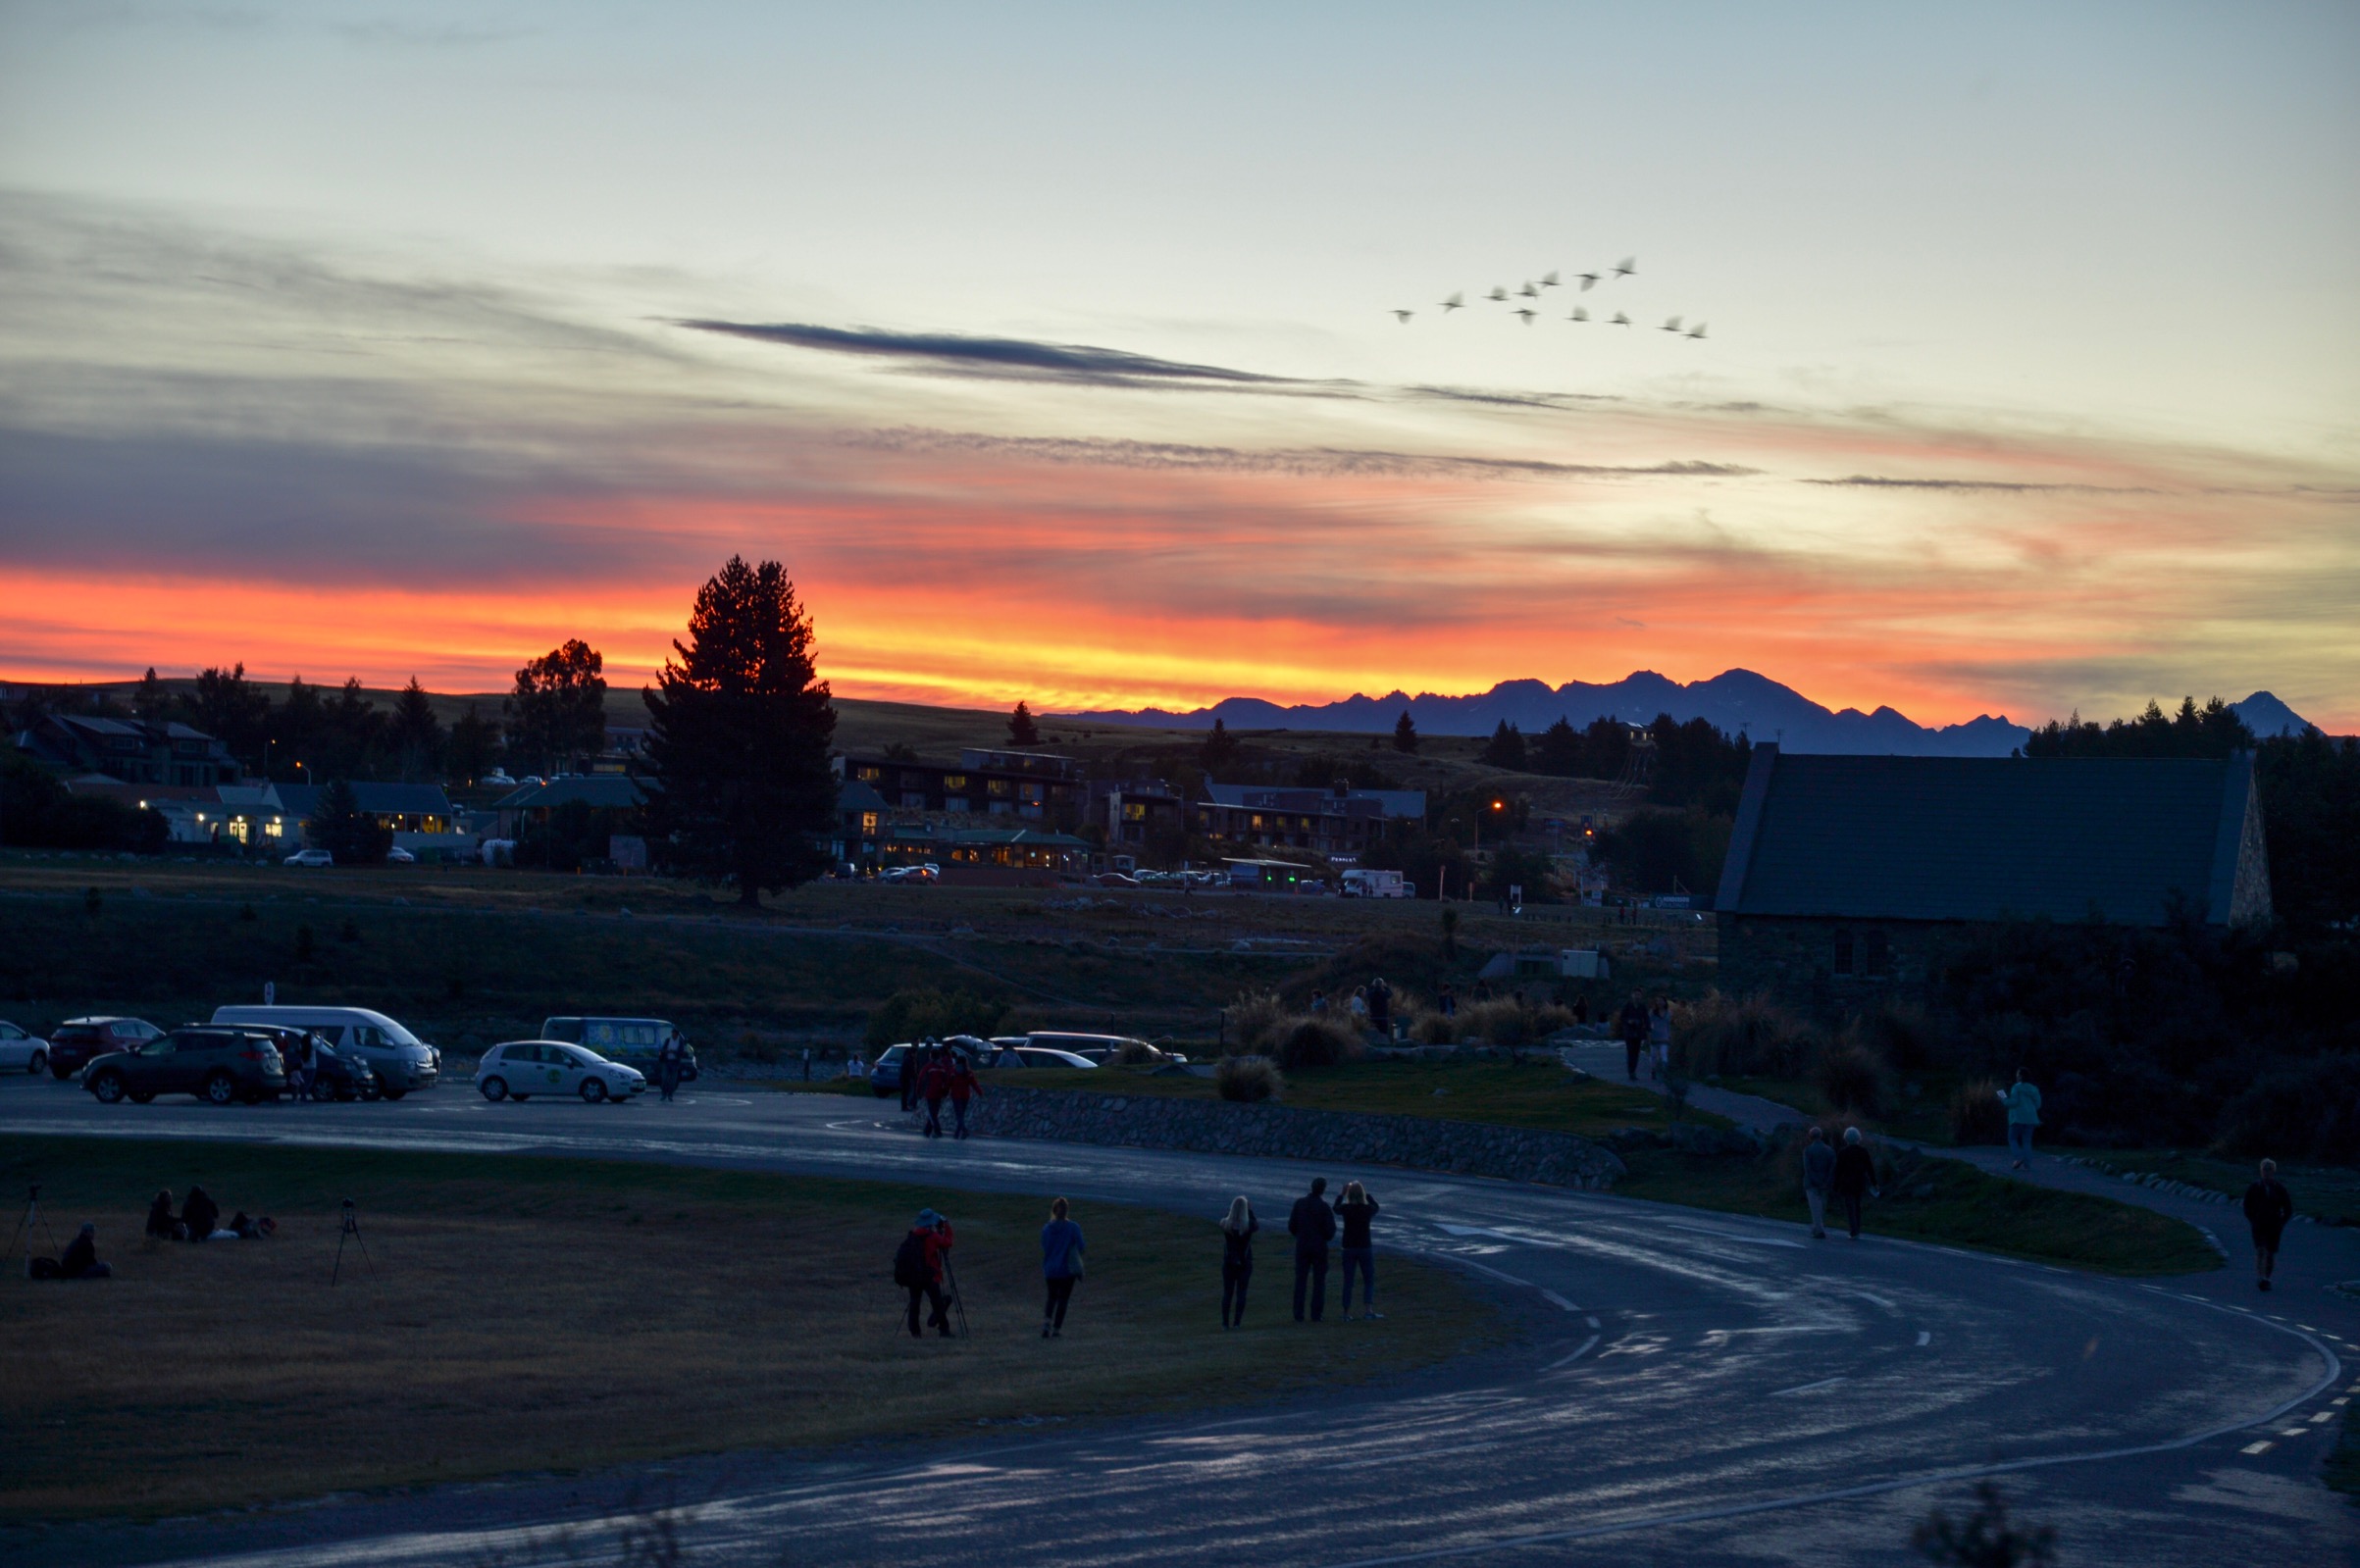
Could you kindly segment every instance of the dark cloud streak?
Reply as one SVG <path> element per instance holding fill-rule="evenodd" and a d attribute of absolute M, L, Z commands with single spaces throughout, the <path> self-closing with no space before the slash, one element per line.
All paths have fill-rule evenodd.
<path fill-rule="evenodd" d="M 675 325 L 696 330 L 826 352 L 894 360 L 947 374 L 1127 387 L 1181 386 L 1232 389 L 1316 391 L 1346 385 L 1159 359 L 1116 349 L 1010 338 L 842 329 L 800 324 L 749 324 L 711 320 L 680 320 Z"/>
<path fill-rule="evenodd" d="M 1734 465 L 1689 460 L 1639 466 L 1590 465 L 1535 460 L 1326 447 L 1251 450 L 1232 447 L 1088 438 L 1012 437 L 903 428 L 862 432 L 843 437 L 843 444 L 865 449 L 993 454 L 1059 464 L 1090 464 L 1149 471 L 1252 473 L 1308 477 L 1375 476 L 1382 477 L 1594 478 L 1733 478 L 1754 475 L 1758 470 Z"/>

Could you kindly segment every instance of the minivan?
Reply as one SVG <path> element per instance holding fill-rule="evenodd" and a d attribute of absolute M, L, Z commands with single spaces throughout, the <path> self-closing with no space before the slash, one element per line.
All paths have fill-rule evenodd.
<path fill-rule="evenodd" d="M 396 1101 L 410 1091 L 432 1087 L 439 1075 L 440 1053 L 387 1015 L 364 1008 L 324 1006 L 255 1005 L 218 1007 L 211 1022 L 230 1025 L 269 1025 L 305 1029 L 323 1036 L 341 1055 L 358 1058 L 374 1072 L 383 1098 Z"/>
<path fill-rule="evenodd" d="M 559 1016 L 544 1019 L 538 1038 L 582 1045 L 607 1060 L 626 1063 L 650 1076 L 655 1072 L 657 1051 L 667 1037 L 681 1034 L 669 1020 L 643 1017 L 604 1016 Z M 682 1036 L 681 1080 L 685 1083 L 695 1082 L 699 1076 L 694 1050 Z"/>

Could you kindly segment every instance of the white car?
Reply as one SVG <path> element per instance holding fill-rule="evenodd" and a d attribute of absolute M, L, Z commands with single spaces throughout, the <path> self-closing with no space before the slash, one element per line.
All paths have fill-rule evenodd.
<path fill-rule="evenodd" d="M 319 867 L 333 866 L 333 854 L 325 849 L 302 849 L 285 857 L 282 864 L 288 866 Z"/>
<path fill-rule="evenodd" d="M 49 1060 L 49 1041 L 11 1023 L 0 1021 L 0 1070 L 23 1070 L 35 1075 L 47 1071 Z"/>
<path fill-rule="evenodd" d="M 409 850 L 397 846 L 387 850 L 386 859 L 388 864 L 411 865 L 417 863 L 417 857 Z"/>
<path fill-rule="evenodd" d="M 644 1092 L 647 1081 L 638 1070 L 608 1060 L 584 1047 L 558 1040 L 508 1041 L 491 1047 L 481 1059 L 475 1082 L 487 1101 L 528 1100 L 535 1094 L 576 1093 L 588 1103 L 627 1100 Z"/>

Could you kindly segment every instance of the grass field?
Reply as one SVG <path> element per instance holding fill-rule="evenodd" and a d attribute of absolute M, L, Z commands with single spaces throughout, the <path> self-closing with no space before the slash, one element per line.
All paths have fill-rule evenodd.
<path fill-rule="evenodd" d="M 1213 1220 L 1084 1204 L 1090 1264 L 1062 1340 L 1039 1339 L 1038 1233 L 1047 1199 L 969 1196 L 896 1187 L 581 1161 L 314 1151 L 176 1142 L 20 1138 L 0 1157 L 0 1191 L 38 1176 L 57 1229 L 94 1218 L 116 1280 L 66 1285 L 0 1281 L 0 1332 L 14 1348 L 0 1398 L 0 1429 L 15 1435 L 0 1482 L 0 1518 L 15 1521 L 171 1513 L 365 1489 L 747 1448 L 800 1448 L 949 1433 L 1032 1417 L 1085 1419 L 1248 1402 L 1295 1390 L 1385 1376 L 1507 1339 L 1506 1319 L 1453 1277 L 1404 1261 L 1389 1264 L 1386 1320 L 1298 1329 L 1280 1309 L 1277 1262 L 1257 1280 L 1254 1323 L 1235 1335 L 1218 1328 L 1218 1238 Z M 943 1207 L 959 1229 L 954 1259 L 974 1338 L 913 1341 L 902 1333 L 889 1263 L 898 1240 L 921 1204 Z M 135 1242 L 148 1195 L 197 1181 L 225 1205 L 277 1217 L 275 1240 L 189 1245 Z M 343 1284 L 331 1289 L 339 1198 L 353 1195 L 377 1272 L 348 1251 Z"/>

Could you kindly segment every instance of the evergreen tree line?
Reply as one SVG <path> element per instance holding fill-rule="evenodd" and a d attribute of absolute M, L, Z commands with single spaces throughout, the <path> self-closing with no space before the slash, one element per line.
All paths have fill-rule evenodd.
<path fill-rule="evenodd" d="M 1576 730 L 1564 715 L 1537 736 L 1526 738 L 1514 725 L 1502 720 L 1477 759 L 1493 767 L 1546 776 L 1619 781 L 1629 774 L 1643 775 L 1648 804 L 1674 809 L 1698 806 L 1709 812 L 1733 816 L 1751 758 L 1751 742 L 1743 733 L 1731 738 L 1701 717 L 1682 723 L 1661 713 L 1649 726 L 1633 727 L 1611 717 L 1596 718 L 1586 729 Z"/>

